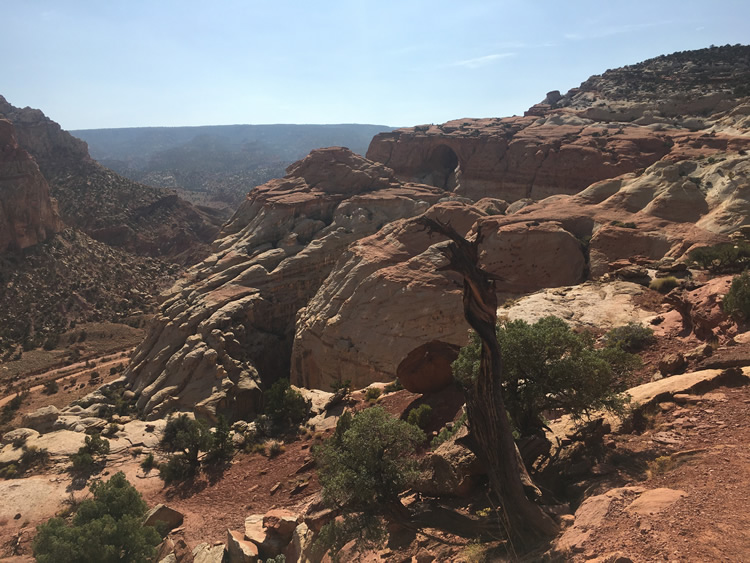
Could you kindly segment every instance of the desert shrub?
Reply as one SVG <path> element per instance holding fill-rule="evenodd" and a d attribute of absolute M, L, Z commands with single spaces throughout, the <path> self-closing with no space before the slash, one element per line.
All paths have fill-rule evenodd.
<path fill-rule="evenodd" d="M 427 404 L 421 404 L 420 406 L 411 410 L 408 415 L 407 420 L 408 423 L 416 426 L 421 429 L 425 428 L 429 422 L 432 416 L 432 407 Z"/>
<path fill-rule="evenodd" d="M 306 419 L 309 415 L 311 406 L 311 402 L 305 399 L 300 392 L 290 386 L 288 379 L 282 378 L 275 382 L 264 394 L 265 406 L 265 412 L 275 423 L 280 424 L 297 425 Z"/>
<path fill-rule="evenodd" d="M 733 279 L 729 290 L 722 303 L 722 307 L 724 311 L 738 321 L 745 321 L 750 319 L 750 274 L 746 271 Z"/>
<path fill-rule="evenodd" d="M 49 395 L 56 394 L 59 390 L 59 385 L 56 380 L 51 380 L 44 383 L 43 393 Z"/>
<path fill-rule="evenodd" d="M 145 563 L 153 560 L 156 553 L 155 547 L 162 539 L 153 527 L 140 524 L 148 507 L 137 491 L 126 479 L 122 472 L 118 472 L 108 482 L 95 482 L 90 486 L 94 498 L 81 502 L 70 524 L 61 518 L 54 518 L 39 526 L 32 545 L 35 558 L 40 563 L 107 563 L 122 562 Z"/>
<path fill-rule="evenodd" d="M 210 447 L 208 451 L 208 460 L 216 462 L 221 461 L 226 461 L 232 458 L 234 451 L 234 446 L 231 435 L 231 429 L 225 417 L 220 415 L 217 424 L 215 431 L 213 433 Z"/>
<path fill-rule="evenodd" d="M 147 472 L 156 467 L 156 464 L 153 453 L 149 453 L 143 460 L 140 464 L 140 466 L 143 470 Z"/>
<path fill-rule="evenodd" d="M 740 271 L 750 264 L 750 243 L 744 242 L 736 243 L 721 243 L 716 245 L 695 249 L 688 254 L 688 259 L 693 265 L 716 273 L 723 272 L 735 272 Z"/>
<path fill-rule="evenodd" d="M 430 445 L 433 450 L 441 444 L 456 435 L 461 428 L 465 425 L 467 418 L 466 412 L 463 412 L 458 420 L 457 420 L 449 426 L 447 425 L 443 427 L 433 439 Z"/>
<path fill-rule="evenodd" d="M 20 466 L 25 471 L 37 465 L 46 466 L 49 460 L 49 454 L 47 449 L 34 446 L 27 447 L 23 447 L 23 452 L 19 461 Z"/>
<path fill-rule="evenodd" d="M 88 472 L 93 471 L 96 467 L 104 462 L 106 457 L 110 450 L 110 445 L 108 440 L 104 439 L 98 434 L 93 434 L 85 437 L 85 444 L 79 448 L 78 452 L 70 456 L 73 470 L 79 472 Z"/>
<path fill-rule="evenodd" d="M 184 481 L 194 476 L 197 472 L 198 466 L 190 463 L 184 455 L 177 455 L 169 457 L 166 462 L 159 465 L 159 477 L 168 485 L 172 483 Z"/>
<path fill-rule="evenodd" d="M 0 478 L 5 479 L 12 479 L 19 476 L 21 472 L 16 464 L 11 463 L 1 468 L 0 469 Z"/>
<path fill-rule="evenodd" d="M 417 463 L 414 457 L 415 450 L 425 439 L 424 433 L 413 425 L 395 418 L 379 407 L 371 407 L 353 415 L 347 411 L 340 417 L 334 435 L 314 451 L 324 498 L 328 503 L 341 509 L 344 516 L 343 521 L 327 525 L 322 535 L 321 543 L 334 551 L 352 538 L 365 543 L 378 541 L 383 537 L 379 515 L 400 503 L 398 496 L 418 476 Z"/>
<path fill-rule="evenodd" d="M 503 361 L 502 382 L 505 405 L 517 432 L 522 436 L 543 435 L 545 424 L 542 412 L 558 409 L 580 418 L 592 409 L 606 409 L 619 413 L 624 405 L 624 398 L 618 393 L 626 387 L 626 378 L 630 371 L 639 364 L 638 358 L 617 347 L 594 349 L 594 337 L 588 333 L 576 333 L 560 318 L 546 317 L 533 324 L 518 320 L 498 325 L 496 331 Z M 451 366 L 458 383 L 467 384 L 479 375 L 481 343 L 477 335 L 472 333 L 470 344 L 462 348 L 457 359 Z"/>
<path fill-rule="evenodd" d="M 657 278 L 653 279 L 650 283 L 649 288 L 663 294 L 667 293 L 679 285 L 679 281 L 673 276 L 667 276 L 669 277 Z"/>
<path fill-rule="evenodd" d="M 653 330 L 638 323 L 631 322 L 626 325 L 616 327 L 607 332 L 604 338 L 607 346 L 616 346 L 630 353 L 641 350 L 655 341 Z"/>
<path fill-rule="evenodd" d="M 404 388 L 399 379 L 398 378 L 392 382 L 387 384 L 383 389 L 384 393 L 390 393 L 398 391 L 404 389 Z"/>
<path fill-rule="evenodd" d="M 57 333 L 53 333 L 48 335 L 46 339 L 44 340 L 43 345 L 44 350 L 50 351 L 56 348 L 59 342 L 60 335 Z"/>
<path fill-rule="evenodd" d="M 201 451 L 207 451 L 212 445 L 213 437 L 205 420 L 189 418 L 185 413 L 177 417 L 170 418 L 165 427 L 161 442 L 162 447 L 169 452 L 178 452 L 169 460 L 167 465 L 172 464 L 172 476 L 179 476 L 183 478 L 193 475 L 199 466 L 199 455 Z"/>
<path fill-rule="evenodd" d="M 338 380 L 331 383 L 331 388 L 334 393 L 338 393 L 341 392 L 345 394 L 349 393 L 351 389 L 351 379 L 345 380 Z"/>
<path fill-rule="evenodd" d="M 382 393 L 381 389 L 374 387 L 369 387 L 365 393 L 365 398 L 367 401 L 374 402 L 380 397 Z"/>
<path fill-rule="evenodd" d="M 285 450 L 283 443 L 277 440 L 270 440 L 265 446 L 265 452 L 269 458 L 273 458 L 281 454 Z"/>

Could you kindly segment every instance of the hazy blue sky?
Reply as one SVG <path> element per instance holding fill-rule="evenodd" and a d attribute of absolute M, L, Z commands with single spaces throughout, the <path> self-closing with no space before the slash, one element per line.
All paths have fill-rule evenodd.
<path fill-rule="evenodd" d="M 520 114 L 554 88 L 565 92 L 593 74 L 674 51 L 750 42 L 750 4 L 747 0 L 513 1 L 450 0 L 246 1 L 139 0 L 28 0 L 4 3 L 2 14 L 0 93 L 13 105 L 38 107 L 67 129 L 137 126 L 255 123 L 372 123 L 394 125 L 437 123 L 456 118 Z"/>

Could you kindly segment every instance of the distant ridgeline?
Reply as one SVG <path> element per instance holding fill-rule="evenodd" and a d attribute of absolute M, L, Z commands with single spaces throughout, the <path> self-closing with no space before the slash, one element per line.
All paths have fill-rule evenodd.
<path fill-rule="evenodd" d="M 334 146 L 346 146 L 356 153 L 364 155 L 373 135 L 393 129 L 386 126 L 354 124 L 328 125 L 282 125 L 244 125 L 181 127 L 159 127 L 79 130 L 71 132 L 88 143 L 91 156 L 104 165 L 134 180 L 159 187 L 183 189 L 182 195 L 198 203 L 215 206 L 226 205 L 233 210 L 250 189 L 271 179 L 283 176 L 288 165 L 302 158 L 315 148 Z"/>

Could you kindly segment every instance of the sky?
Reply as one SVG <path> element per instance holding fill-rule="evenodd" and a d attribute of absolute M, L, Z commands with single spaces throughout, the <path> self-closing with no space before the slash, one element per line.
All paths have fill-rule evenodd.
<path fill-rule="evenodd" d="M 671 52 L 728 44 L 750 44 L 750 3 L 746 0 L 630 0 L 626 2 L 607 0 L 453 0 L 347 0 L 199 1 L 175 0 L 3 0 L 2 14 L 0 92 L 12 105 L 37 107 L 67 130 L 94 128 L 283 123 L 367 123 L 397 126 L 437 123 L 465 117 L 518 116 L 552 90 L 568 91 L 594 74 Z"/>

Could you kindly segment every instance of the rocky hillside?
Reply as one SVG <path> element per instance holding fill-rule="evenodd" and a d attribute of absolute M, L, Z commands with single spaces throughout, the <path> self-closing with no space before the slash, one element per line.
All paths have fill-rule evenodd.
<path fill-rule="evenodd" d="M 27 350 L 45 345 L 56 347 L 58 336 L 76 324 L 105 321 L 120 323 L 139 321 L 141 315 L 151 313 L 156 305 L 156 296 L 173 282 L 176 275 L 176 267 L 154 259 L 139 257 L 96 241 L 80 231 L 69 228 L 45 241 L 26 249 L 23 253 L 7 253 L 0 255 L 0 354 L 7 354 L 6 360 L 23 346 Z"/>
<path fill-rule="evenodd" d="M 58 201 L 60 216 L 67 225 L 77 227 L 99 241 L 136 253 L 190 264 L 205 255 L 207 247 L 218 231 L 222 219 L 212 211 L 198 209 L 181 199 L 173 192 L 148 187 L 124 178 L 103 167 L 90 158 L 86 144 L 63 130 L 39 110 L 28 108 L 18 109 L 0 97 L 0 115 L 14 124 L 19 145 L 33 156 L 51 187 L 53 197 Z"/>
<path fill-rule="evenodd" d="M 9 121 L 0 119 L 0 253 L 10 250 L 21 250 L 45 240 L 63 227 L 58 214 L 56 202 L 51 198 L 49 186 L 32 157 L 18 145 L 13 126 Z"/>

